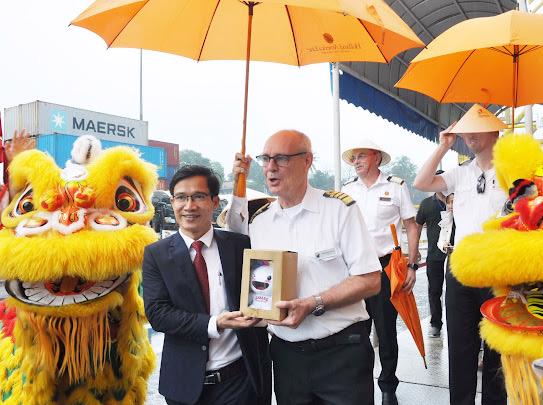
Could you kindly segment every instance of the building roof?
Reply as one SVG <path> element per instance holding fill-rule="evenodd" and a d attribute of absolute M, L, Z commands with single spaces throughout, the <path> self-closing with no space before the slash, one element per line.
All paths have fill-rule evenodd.
<path fill-rule="evenodd" d="M 440 130 L 447 127 L 465 113 L 472 104 L 440 104 L 429 97 L 413 91 L 395 88 L 394 84 L 400 79 L 412 59 L 419 53 L 421 49 L 412 49 L 398 55 L 388 64 L 352 62 L 339 64 L 343 73 L 340 79 L 340 98 L 373 112 L 388 120 L 431 140 L 436 140 Z M 452 26 L 466 19 L 491 16 L 517 8 L 517 2 L 513 0 L 385 0 L 398 15 L 406 22 L 426 45 L 440 34 Z M 463 143 L 457 143 L 454 148 L 461 153 L 468 152 Z M 489 109 L 494 112 L 498 110 L 498 106 L 490 106 Z M 370 97 L 363 95 L 368 92 L 372 93 Z"/>

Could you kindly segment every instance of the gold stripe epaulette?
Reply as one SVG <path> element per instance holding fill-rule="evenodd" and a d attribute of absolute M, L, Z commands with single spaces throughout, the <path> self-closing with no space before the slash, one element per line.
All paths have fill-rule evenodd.
<path fill-rule="evenodd" d="M 341 200 L 345 205 L 350 206 L 354 204 L 355 200 L 351 197 L 348 195 L 342 192 L 334 191 L 326 191 L 323 195 L 324 197 L 331 198 L 335 198 Z"/>
<path fill-rule="evenodd" d="M 391 182 L 401 185 L 405 184 L 404 183 L 404 180 L 401 178 L 396 176 L 390 175 L 392 176 L 388 176 L 387 179 L 390 183 Z"/>
<path fill-rule="evenodd" d="M 266 211 L 269 207 L 271 203 L 267 203 L 257 210 L 250 219 L 249 222 L 250 225 L 256 217 L 257 216 L 262 213 Z"/>

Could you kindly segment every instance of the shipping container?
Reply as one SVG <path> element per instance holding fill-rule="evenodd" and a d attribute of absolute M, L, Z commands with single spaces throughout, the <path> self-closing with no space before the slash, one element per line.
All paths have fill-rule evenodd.
<path fill-rule="evenodd" d="M 4 138 L 10 140 L 15 130 L 25 129 L 33 136 L 44 134 L 89 135 L 93 135 L 100 139 L 136 145 L 147 145 L 148 139 L 148 122 L 144 121 L 86 110 L 40 101 L 30 103 L 4 109 Z"/>
<path fill-rule="evenodd" d="M 156 189 L 159 190 L 168 190 L 169 186 L 169 181 L 163 178 L 159 178 Z"/>
<path fill-rule="evenodd" d="M 166 179 L 168 182 L 171 181 L 171 180 L 178 169 L 178 167 L 171 166 L 167 166 L 166 171 Z"/>
<path fill-rule="evenodd" d="M 72 135 L 48 134 L 38 136 L 37 141 L 37 149 L 47 152 L 54 158 L 57 165 L 63 168 L 68 160 L 71 158 L 71 152 L 73 144 L 77 137 Z M 165 152 L 162 148 L 139 145 L 129 145 L 118 142 L 101 140 L 102 148 L 105 149 L 116 146 L 126 146 L 134 148 L 140 152 L 143 159 L 157 166 L 157 171 L 158 177 L 165 178 L 167 174 Z"/>
<path fill-rule="evenodd" d="M 179 167 L 179 145 L 177 144 L 165 142 L 154 140 L 149 140 L 148 143 L 149 146 L 161 147 L 165 149 L 166 153 L 167 161 L 167 166 L 172 166 Z"/>

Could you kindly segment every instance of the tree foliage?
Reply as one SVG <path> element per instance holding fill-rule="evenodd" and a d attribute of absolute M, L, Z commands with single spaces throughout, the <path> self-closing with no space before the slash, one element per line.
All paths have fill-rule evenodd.
<path fill-rule="evenodd" d="M 313 187 L 324 190 L 330 190 L 334 189 L 334 176 L 330 172 L 316 169 L 310 175 L 309 182 Z"/>
<path fill-rule="evenodd" d="M 418 167 L 406 156 L 399 156 L 390 163 L 382 168 L 383 172 L 397 176 L 405 180 L 408 186 L 413 204 L 419 204 L 422 200 L 428 196 L 428 194 L 424 192 L 418 190 L 413 187 L 413 183 L 418 171 Z"/>
<path fill-rule="evenodd" d="M 217 161 L 213 161 L 205 156 L 198 152 L 193 150 L 186 149 L 184 150 L 180 150 L 180 165 L 199 165 L 211 168 L 219 178 L 222 184 L 225 178 L 224 168 L 221 163 Z"/>

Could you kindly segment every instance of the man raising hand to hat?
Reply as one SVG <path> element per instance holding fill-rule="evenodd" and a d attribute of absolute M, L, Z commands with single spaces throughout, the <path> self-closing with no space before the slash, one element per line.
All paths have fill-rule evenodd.
<path fill-rule="evenodd" d="M 377 145 L 368 139 L 358 141 L 355 147 L 345 151 L 342 156 L 345 161 L 356 168 L 357 177 L 345 185 L 342 190 L 356 200 L 375 244 L 381 265 L 384 269 L 389 263 L 394 244 L 389 225 L 395 223 L 396 229 L 400 229 L 400 219 L 406 227 L 409 251 L 408 273 L 403 288 L 407 292 L 412 290 L 416 277 L 418 249 L 418 230 L 415 220 L 416 211 L 412 203 L 407 186 L 402 179 L 384 174 L 379 167 L 390 162 L 390 155 Z M 390 300 L 391 292 L 390 282 L 384 270 L 381 274 L 381 292 L 377 295 L 366 299 L 367 309 L 374 322 L 379 340 L 379 355 L 382 368 L 378 381 L 382 394 L 382 405 L 397 405 L 396 391 L 399 381 L 395 374 L 398 360 L 398 348 L 396 326 L 397 312 Z"/>
<path fill-rule="evenodd" d="M 499 131 L 507 126 L 487 110 L 476 104 L 457 123 L 452 125 L 441 133 L 438 147 L 423 166 L 414 182 L 414 186 L 423 191 L 454 193 L 453 215 L 456 226 L 455 246 L 467 235 L 482 231 L 482 223 L 501 209 L 507 198 L 506 194 L 498 187 L 493 161 L 493 147 L 499 136 Z M 448 271 L 446 277 L 446 312 L 449 353 L 449 373 L 450 403 L 456 405 L 474 405 L 477 382 L 478 355 L 481 342 L 479 335 L 478 325 L 481 319 L 480 306 L 486 300 L 492 297 L 490 289 L 474 288 L 462 286 Z M 483 361 L 482 404 L 505 405 L 507 401 L 504 385 L 499 354 L 489 348 L 485 344 Z M 438 164 L 456 140 L 456 134 L 461 134 L 467 146 L 476 157 L 471 161 L 439 175 L 434 175 Z"/>

